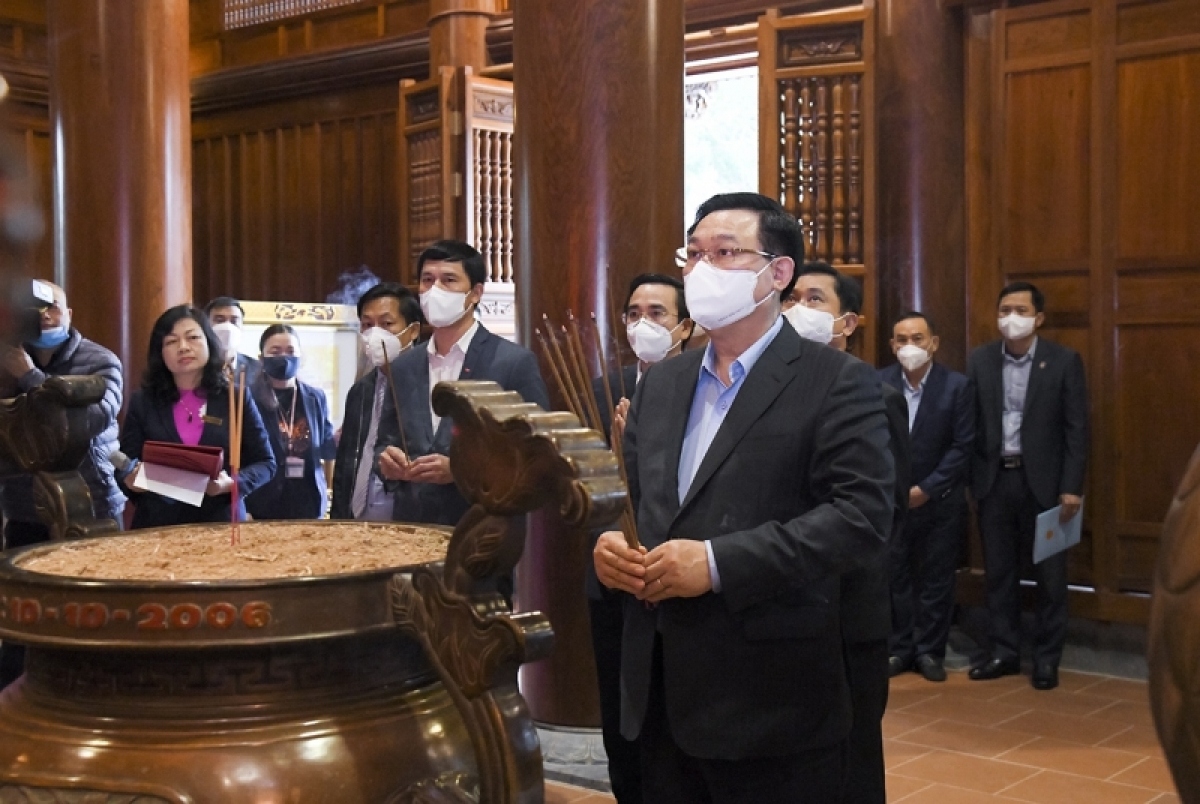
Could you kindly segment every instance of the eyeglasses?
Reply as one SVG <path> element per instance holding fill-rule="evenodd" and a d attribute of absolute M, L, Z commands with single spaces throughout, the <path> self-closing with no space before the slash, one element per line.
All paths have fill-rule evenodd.
<path fill-rule="evenodd" d="M 677 265 L 682 268 L 692 266 L 702 259 L 715 267 L 725 269 L 736 268 L 742 254 L 752 254 L 771 259 L 776 259 L 780 256 L 755 249 L 730 247 L 725 247 L 709 250 L 702 250 L 684 246 L 676 251 L 675 256 Z"/>
<path fill-rule="evenodd" d="M 655 309 L 644 315 L 639 311 L 634 308 L 625 312 L 623 319 L 628 328 L 635 325 L 644 318 L 654 323 L 665 327 L 669 321 L 677 316 L 663 309 Z"/>

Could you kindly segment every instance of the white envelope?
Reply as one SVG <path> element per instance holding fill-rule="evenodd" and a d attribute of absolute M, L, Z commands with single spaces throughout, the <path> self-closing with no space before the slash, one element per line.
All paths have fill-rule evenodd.
<path fill-rule="evenodd" d="M 154 493 L 188 504 L 198 507 L 202 504 L 210 478 L 207 474 L 197 473 L 143 462 L 133 482 L 133 488 Z"/>
<path fill-rule="evenodd" d="M 1033 562 L 1038 563 L 1079 543 L 1081 537 L 1083 513 L 1083 504 L 1081 503 L 1079 511 L 1065 523 L 1060 522 L 1061 506 L 1057 506 L 1044 512 L 1037 517 L 1036 530 L 1033 547 Z"/>

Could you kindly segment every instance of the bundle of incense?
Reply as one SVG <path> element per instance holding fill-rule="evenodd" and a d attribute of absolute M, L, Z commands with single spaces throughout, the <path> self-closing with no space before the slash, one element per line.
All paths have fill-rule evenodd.
<path fill-rule="evenodd" d="M 381 344 L 383 352 L 384 361 L 381 368 L 388 386 L 393 405 L 395 409 L 402 449 L 407 459 L 409 456 L 409 452 L 403 422 L 403 418 L 399 402 L 396 388 L 391 368 L 390 358 L 385 344 Z"/>
<path fill-rule="evenodd" d="M 602 431 L 603 425 L 596 396 L 592 391 L 592 380 L 583 343 L 582 330 L 572 312 L 567 311 L 568 325 L 560 328 L 561 342 L 556 336 L 547 315 L 542 317 L 547 331 L 534 330 L 542 351 L 549 365 L 560 395 L 583 426 Z M 603 392 L 610 411 L 614 409 L 606 361 L 598 329 L 594 333 L 594 347 L 601 369 Z M 638 542 L 631 502 L 627 499 L 626 506 L 621 518 L 621 529 L 629 546 L 636 549 Z M 623 481 L 627 481 L 623 452 L 618 440 L 614 440 L 613 446 Z"/>
<path fill-rule="evenodd" d="M 615 422 L 615 406 L 612 396 L 608 370 L 608 362 L 603 350 L 599 327 L 595 325 L 596 318 L 593 312 L 593 342 L 596 359 L 601 368 L 601 382 L 605 396 L 605 402 L 610 412 L 611 421 Z M 636 521 L 631 500 L 627 493 L 622 519 L 622 530 L 628 546 L 636 550 L 640 544 L 637 533 Z M 615 437 L 615 433 L 610 439 L 611 447 L 617 460 L 621 479 L 629 489 L 622 439 Z M 576 326 L 574 333 L 579 350 L 582 355 L 582 342 Z M 570 321 L 575 328 L 573 316 Z"/>
<path fill-rule="evenodd" d="M 610 336 L 617 369 L 622 398 L 629 398 L 624 379 L 624 373 L 621 369 L 620 346 L 616 336 L 618 325 L 623 319 L 618 313 L 612 290 L 613 284 L 611 271 L 609 271 L 606 287 L 610 318 L 608 331 Z"/>
<path fill-rule="evenodd" d="M 239 473 L 241 454 L 246 383 L 246 372 L 244 368 L 233 375 L 230 390 L 229 415 L 229 461 L 232 479 L 231 502 L 231 546 L 240 545 L 239 490 Z"/>

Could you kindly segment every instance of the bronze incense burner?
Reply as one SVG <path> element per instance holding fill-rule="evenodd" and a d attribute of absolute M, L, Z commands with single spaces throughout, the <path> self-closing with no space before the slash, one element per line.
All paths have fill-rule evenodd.
<path fill-rule="evenodd" d="M 626 500 L 615 460 L 597 433 L 581 428 L 571 414 L 546 412 L 489 382 L 441 383 L 433 393 L 438 414 L 453 417 L 456 432 L 450 458 L 457 484 L 473 506 L 454 530 L 443 562 L 341 575 L 256 581 L 157 582 L 92 580 L 34 573 L 21 568 L 27 557 L 62 547 L 53 543 L 6 555 L 0 562 L 0 638 L 28 645 L 27 674 L 0 696 L 0 802 L 334 802 L 341 804 L 388 802 L 541 802 L 544 792 L 537 734 L 515 683 L 518 666 L 547 655 L 553 639 L 548 619 L 538 613 L 513 614 L 495 589 L 498 577 L 514 569 L 525 537 L 511 526 L 513 516 L 554 504 L 570 523 L 596 526 L 616 521 Z M 228 539 L 228 529 L 213 526 L 213 539 Z"/>

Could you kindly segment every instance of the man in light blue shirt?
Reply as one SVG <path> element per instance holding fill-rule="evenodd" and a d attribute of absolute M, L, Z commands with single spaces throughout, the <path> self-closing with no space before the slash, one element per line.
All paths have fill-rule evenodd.
<path fill-rule="evenodd" d="M 881 558 L 891 521 L 893 470 L 879 381 L 870 367 L 845 353 L 805 341 L 780 319 L 780 298 L 791 291 L 804 256 L 803 231 L 778 203 L 756 193 L 718 195 L 702 205 L 678 259 L 684 273 L 686 300 L 692 318 L 711 335 L 709 346 L 648 368 L 628 412 L 624 440 L 627 471 L 642 550 L 629 549 L 619 531 L 602 534 L 592 555 L 599 581 L 627 593 L 622 651 L 622 733 L 641 742 L 644 800 L 662 804 L 841 800 L 851 715 L 840 624 L 842 576 Z"/>

